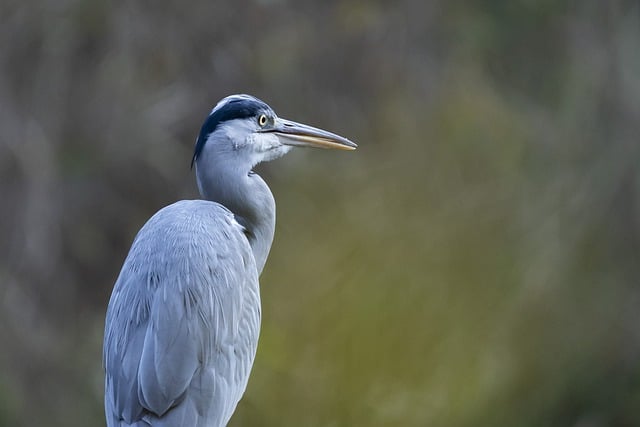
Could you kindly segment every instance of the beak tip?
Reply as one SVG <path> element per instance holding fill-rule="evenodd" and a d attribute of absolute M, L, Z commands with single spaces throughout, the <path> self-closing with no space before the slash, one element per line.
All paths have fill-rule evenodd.
<path fill-rule="evenodd" d="M 344 147 L 344 149 L 349 150 L 349 151 L 356 150 L 358 146 L 356 143 L 350 140 L 345 138 Z"/>

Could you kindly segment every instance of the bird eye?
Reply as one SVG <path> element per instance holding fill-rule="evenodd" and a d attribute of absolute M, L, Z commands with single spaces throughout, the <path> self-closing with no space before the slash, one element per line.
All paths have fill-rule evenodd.
<path fill-rule="evenodd" d="M 258 119 L 258 124 L 262 127 L 263 127 L 267 124 L 268 120 L 267 116 L 265 114 L 261 114 Z"/>

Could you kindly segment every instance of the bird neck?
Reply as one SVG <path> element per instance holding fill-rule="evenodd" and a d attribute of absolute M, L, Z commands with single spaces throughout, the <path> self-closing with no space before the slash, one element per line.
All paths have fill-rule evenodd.
<path fill-rule="evenodd" d="M 231 211 L 237 220 L 245 229 L 245 234 L 252 249 L 258 272 L 260 275 L 266 262 L 274 236 L 275 226 L 275 203 L 272 193 L 263 179 L 257 174 L 253 172 L 242 172 L 240 168 L 218 168 L 208 167 L 200 168 L 196 167 L 197 179 L 201 195 L 205 199 L 219 203 Z"/>

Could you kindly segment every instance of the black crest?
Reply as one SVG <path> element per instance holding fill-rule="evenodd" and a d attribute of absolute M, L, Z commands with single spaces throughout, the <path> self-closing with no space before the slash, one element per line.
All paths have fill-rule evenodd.
<path fill-rule="evenodd" d="M 233 95 L 224 99 L 214 108 L 205 121 L 197 138 L 194 153 L 191 164 L 191 168 L 193 168 L 194 163 L 201 152 L 210 134 L 214 132 L 221 123 L 231 120 L 247 118 L 256 116 L 261 112 L 270 111 L 270 107 L 262 101 L 250 95 Z"/>

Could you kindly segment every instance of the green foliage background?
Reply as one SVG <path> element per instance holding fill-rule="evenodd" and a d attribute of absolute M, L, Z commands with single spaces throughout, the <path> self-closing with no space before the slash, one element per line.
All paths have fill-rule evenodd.
<path fill-rule="evenodd" d="M 175 200 L 198 197 L 189 163 L 194 140 L 204 116 L 221 97 L 243 91 L 265 99 L 282 116 L 342 133 L 360 144 L 356 153 L 298 150 L 286 158 L 257 168 L 273 189 L 278 205 L 278 227 L 270 259 L 262 276 L 263 324 L 259 350 L 247 392 L 232 420 L 231 426 L 640 426 L 640 7 L 636 1 L 343 1 L 111 2 L 104 0 L 4 0 L 0 10 L 0 426 L 103 426 L 101 348 L 104 313 L 112 286 L 135 233 L 152 213 Z"/>

